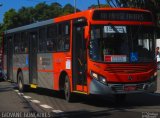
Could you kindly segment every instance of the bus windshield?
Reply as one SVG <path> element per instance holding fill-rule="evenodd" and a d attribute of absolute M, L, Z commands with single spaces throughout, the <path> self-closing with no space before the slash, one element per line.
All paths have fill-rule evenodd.
<path fill-rule="evenodd" d="M 154 49 L 154 28 L 149 26 L 141 26 L 143 25 L 137 26 L 127 26 L 123 25 L 119 26 L 107 25 L 92 25 L 91 28 L 91 33 L 90 46 L 89 50 L 90 58 L 95 61 L 106 62 L 113 63 L 117 63 L 121 62 L 126 63 L 130 63 L 135 62 L 133 63 L 142 62 L 149 62 L 153 61 L 155 56 Z"/>

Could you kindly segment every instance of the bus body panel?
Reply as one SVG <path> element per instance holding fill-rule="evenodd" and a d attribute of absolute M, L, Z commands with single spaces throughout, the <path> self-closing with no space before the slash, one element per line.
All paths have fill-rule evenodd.
<path fill-rule="evenodd" d="M 156 63 L 142 64 L 102 64 L 90 61 L 89 60 L 89 65 L 90 65 L 88 69 L 88 74 L 91 71 L 95 72 L 107 78 L 107 82 L 112 83 L 130 83 L 143 82 L 148 81 L 151 76 L 157 71 L 156 68 Z M 131 79 L 128 78 L 131 77 Z"/>
<path fill-rule="evenodd" d="M 38 87 L 46 88 L 51 89 L 53 90 L 54 86 L 53 87 L 54 83 L 53 84 L 55 77 L 54 79 L 53 67 L 53 63 L 54 59 L 52 57 L 52 53 L 40 53 L 42 54 L 37 54 L 37 64 L 38 68 L 37 66 L 38 76 Z"/>
<path fill-rule="evenodd" d="M 72 76 L 71 71 L 72 67 L 71 63 L 72 65 L 72 60 L 70 54 L 70 52 L 62 52 L 58 53 L 54 53 L 53 55 L 54 61 L 53 65 L 54 69 L 54 79 L 55 77 L 54 82 L 54 90 L 59 90 L 60 88 L 59 83 L 60 85 L 59 81 L 60 83 L 60 79 L 66 79 L 64 78 L 60 78 L 61 73 L 64 72 L 67 74 L 70 80 L 70 83 L 72 83 Z M 72 84 L 70 84 L 71 86 L 72 89 Z"/>
<path fill-rule="evenodd" d="M 22 71 L 24 80 L 24 84 L 27 84 L 28 86 L 29 82 L 29 67 L 28 69 L 29 65 L 28 67 L 29 62 L 28 61 L 28 56 L 30 55 L 26 54 L 14 54 L 13 57 L 13 81 L 16 82 L 17 82 L 17 80 L 18 70 Z"/>

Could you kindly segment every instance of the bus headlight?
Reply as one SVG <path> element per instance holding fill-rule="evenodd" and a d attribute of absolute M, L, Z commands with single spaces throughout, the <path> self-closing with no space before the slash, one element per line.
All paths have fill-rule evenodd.
<path fill-rule="evenodd" d="M 100 76 L 99 77 L 99 81 L 102 83 L 107 84 L 106 79 L 104 77 Z"/>
<path fill-rule="evenodd" d="M 106 78 L 100 75 L 99 75 L 96 73 L 92 71 L 90 73 L 91 77 L 104 84 L 107 84 Z"/>
<path fill-rule="evenodd" d="M 93 78 L 98 80 L 98 74 L 91 71 L 91 75 Z"/>

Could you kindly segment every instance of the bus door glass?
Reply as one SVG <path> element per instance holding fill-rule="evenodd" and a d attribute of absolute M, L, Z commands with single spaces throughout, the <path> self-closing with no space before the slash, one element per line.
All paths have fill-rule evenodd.
<path fill-rule="evenodd" d="M 7 54 L 7 75 L 8 79 L 11 79 L 9 80 L 13 79 L 13 43 L 12 39 L 13 41 L 12 36 L 8 36 L 6 40 L 8 44 L 7 45 L 8 49 Z"/>
<path fill-rule="evenodd" d="M 86 41 L 84 37 L 84 30 L 85 26 L 82 24 L 74 24 L 73 29 L 73 52 L 72 50 L 73 54 L 72 56 L 73 58 L 73 62 L 72 67 L 73 67 L 72 71 L 73 75 L 73 84 L 74 90 L 78 90 L 77 89 L 81 91 L 84 91 L 84 87 L 87 83 L 86 78 L 86 61 L 87 63 L 86 58 Z M 80 85 L 80 87 L 79 89 L 77 85 Z"/>
<path fill-rule="evenodd" d="M 37 48 L 38 38 L 38 34 L 35 30 L 35 32 L 31 32 L 30 35 L 30 41 L 29 45 L 30 43 L 29 50 L 29 72 L 30 84 L 37 84 L 38 80 L 37 82 Z"/>

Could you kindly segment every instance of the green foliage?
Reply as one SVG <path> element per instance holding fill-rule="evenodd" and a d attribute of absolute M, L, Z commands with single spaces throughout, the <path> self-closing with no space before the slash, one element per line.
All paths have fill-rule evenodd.
<path fill-rule="evenodd" d="M 17 12 L 16 13 L 15 9 L 11 9 L 5 13 L 4 16 L 3 23 L 4 21 L 4 29 L 7 29 L 8 27 L 13 28 L 14 26 L 19 24 L 19 22 L 16 22 L 19 20 L 19 16 Z"/>
<path fill-rule="evenodd" d="M 59 3 L 55 2 L 56 3 L 53 3 L 49 6 L 50 12 L 49 16 L 50 18 L 54 18 L 62 15 L 63 13 L 63 9 L 61 5 Z"/>
<path fill-rule="evenodd" d="M 107 4 L 102 4 L 98 5 L 92 4 L 92 5 L 88 7 L 88 9 L 99 8 L 105 8 L 110 6 Z"/>

